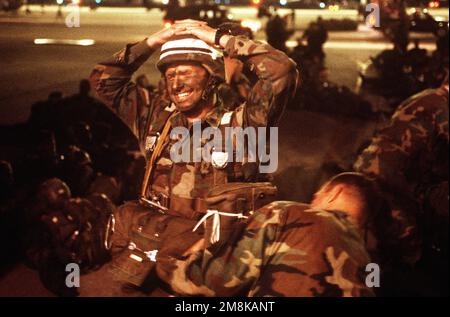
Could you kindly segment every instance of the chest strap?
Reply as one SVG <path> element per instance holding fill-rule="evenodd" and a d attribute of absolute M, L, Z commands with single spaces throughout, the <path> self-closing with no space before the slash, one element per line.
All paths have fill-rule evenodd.
<path fill-rule="evenodd" d="M 144 200 L 146 201 L 145 197 L 150 179 L 155 163 L 157 159 L 160 155 L 163 149 L 164 142 L 169 134 L 171 126 L 171 118 L 178 112 L 173 112 L 168 118 L 160 135 L 158 138 L 155 148 L 151 156 L 147 162 L 145 173 L 141 190 L 141 195 L 140 200 Z"/>

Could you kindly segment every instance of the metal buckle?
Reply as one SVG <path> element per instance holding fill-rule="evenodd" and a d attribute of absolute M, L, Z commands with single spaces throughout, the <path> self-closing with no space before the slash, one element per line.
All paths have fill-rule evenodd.
<path fill-rule="evenodd" d="M 138 248 L 134 242 L 130 242 L 128 246 L 128 249 L 131 250 L 137 250 L 145 254 L 148 259 L 153 262 L 156 262 L 156 258 L 158 251 L 157 249 L 148 251 L 143 251 L 142 249 Z"/>
<path fill-rule="evenodd" d="M 115 219 L 114 214 L 111 214 L 108 218 L 106 229 L 105 233 L 104 246 L 106 250 L 110 250 L 112 245 L 111 236 L 114 234 L 115 230 Z"/>
<path fill-rule="evenodd" d="M 140 197 L 139 201 L 144 205 L 151 208 L 156 209 L 157 209 L 157 211 L 163 214 L 165 214 L 168 210 L 168 208 L 162 205 L 159 199 L 153 199 L 153 197 L 152 196 L 152 200 L 147 199 L 144 197 Z"/>

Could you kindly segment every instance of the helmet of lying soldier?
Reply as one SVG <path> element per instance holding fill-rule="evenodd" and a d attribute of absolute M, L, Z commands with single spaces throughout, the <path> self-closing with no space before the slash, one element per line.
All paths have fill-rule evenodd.
<path fill-rule="evenodd" d="M 198 38 L 190 36 L 177 36 L 164 44 L 161 48 L 160 58 L 156 65 L 158 69 L 165 78 L 166 88 L 171 101 L 175 104 L 179 111 L 186 112 L 195 110 L 201 105 L 210 100 L 211 94 L 217 83 L 223 81 L 224 77 L 224 70 L 222 54 L 217 50 Z"/>

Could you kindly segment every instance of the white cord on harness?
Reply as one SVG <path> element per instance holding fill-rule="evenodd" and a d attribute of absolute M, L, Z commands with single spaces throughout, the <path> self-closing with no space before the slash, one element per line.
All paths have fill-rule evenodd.
<path fill-rule="evenodd" d="M 220 239 L 220 216 L 236 217 L 240 219 L 243 218 L 249 218 L 241 213 L 238 214 L 234 213 L 230 213 L 220 212 L 217 210 L 207 210 L 207 212 L 199 221 L 196 225 L 193 230 L 193 232 L 197 230 L 200 225 L 204 222 L 210 217 L 213 216 L 213 222 L 211 230 L 210 242 L 213 244 L 219 241 Z"/>

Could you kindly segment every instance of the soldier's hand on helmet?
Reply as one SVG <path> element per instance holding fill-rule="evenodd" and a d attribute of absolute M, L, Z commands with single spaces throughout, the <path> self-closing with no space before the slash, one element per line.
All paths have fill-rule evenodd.
<path fill-rule="evenodd" d="M 206 22 L 193 20 L 189 19 L 190 20 L 186 20 L 176 21 L 174 25 L 180 26 L 185 28 L 185 30 L 179 32 L 179 34 L 186 35 L 193 35 L 210 45 L 214 45 L 215 35 L 217 30 L 208 26 Z"/>
<path fill-rule="evenodd" d="M 207 22 L 198 20 L 190 19 L 186 19 L 182 20 L 179 20 L 175 21 L 174 25 L 182 25 L 186 26 L 187 25 L 194 26 L 207 25 Z"/>
<path fill-rule="evenodd" d="M 153 34 L 147 38 L 147 45 L 152 48 L 158 48 L 171 39 L 173 36 L 181 34 L 186 34 L 184 33 L 180 33 L 186 31 L 186 26 L 183 24 L 174 24 L 169 27 L 170 28 L 165 28 Z"/>

